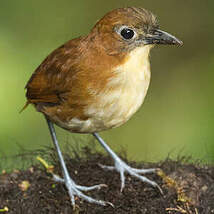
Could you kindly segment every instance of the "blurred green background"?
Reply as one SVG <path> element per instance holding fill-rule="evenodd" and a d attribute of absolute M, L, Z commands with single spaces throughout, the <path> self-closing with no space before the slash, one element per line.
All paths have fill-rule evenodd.
<path fill-rule="evenodd" d="M 14 0 L 12 1 L 1 1 L 0 10 L 0 114 L 0 154 L 10 155 L 16 154 L 20 147 L 27 149 L 38 149 L 45 145 L 52 145 L 46 123 L 42 115 L 36 112 L 32 106 L 20 114 L 18 113 L 25 103 L 25 94 L 24 87 L 33 72 L 45 57 L 53 50 L 68 40 L 88 33 L 91 27 L 108 11 L 118 7 L 133 6 L 145 7 L 157 15 L 162 29 L 171 33 L 184 41 L 184 47 L 158 47 L 152 50 L 151 58 L 152 72 L 152 80 L 149 91 L 142 108 L 134 116 L 130 121 L 121 127 L 101 133 L 110 146 L 118 151 L 122 148 L 126 150 L 130 159 L 135 160 L 157 161 L 165 158 L 169 155 L 174 158 L 180 155 L 187 155 L 206 162 L 214 162 L 214 156 L 214 41 L 214 0 L 203 1 L 199 0 L 177 1 L 167 0 L 163 1 L 151 0 L 110 0 L 106 1 L 96 0 L 87 1 L 83 0 L 76 1 L 68 0 L 39 0 L 35 1 L 23 0 Z M 61 145 L 67 141 L 72 143 L 73 138 L 88 141 L 89 136 L 68 133 L 57 127 L 57 132 Z"/>

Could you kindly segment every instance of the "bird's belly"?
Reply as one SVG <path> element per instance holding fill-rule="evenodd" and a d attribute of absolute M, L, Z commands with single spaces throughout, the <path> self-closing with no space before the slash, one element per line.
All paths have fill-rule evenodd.
<path fill-rule="evenodd" d="M 54 116 L 51 117 L 54 122 L 61 127 L 66 129 L 72 132 L 81 133 L 90 133 L 103 131 L 108 129 L 117 127 L 123 124 L 130 119 L 133 114 L 139 109 L 146 95 L 149 84 L 149 81 L 144 81 L 139 87 L 135 87 L 137 86 L 133 84 L 131 87 L 121 88 L 116 90 L 109 93 L 100 94 L 93 103 L 85 107 L 84 112 L 84 116 L 88 119 L 81 119 L 77 117 L 70 117 L 68 116 L 66 120 L 61 120 L 61 118 Z"/>
<path fill-rule="evenodd" d="M 97 132 L 112 128 L 117 127 L 123 124 L 138 110 L 142 103 L 144 99 L 146 94 L 143 89 L 142 92 L 137 94 L 129 92 L 116 92 L 109 95 L 105 95 L 102 100 L 94 105 L 88 107 L 85 111 L 88 118 L 87 120 L 81 120 L 77 118 L 72 118 L 67 124 L 69 130 L 74 132 L 87 133 Z M 112 101 L 112 97 L 115 97 L 113 100 Z M 118 97 L 116 97 L 117 93 Z"/>
<path fill-rule="evenodd" d="M 103 103 L 105 103 L 105 104 L 101 110 L 102 111 L 96 111 L 95 115 L 94 113 L 95 118 L 103 122 L 101 127 L 103 130 L 120 126 L 130 119 L 133 114 L 139 109 L 145 97 L 146 93 L 144 89 L 138 92 L 135 90 L 129 89 L 131 90 L 113 92 L 111 95 L 105 95 L 103 98 Z M 112 99 L 112 97 L 116 97 Z M 105 102 L 106 99 L 106 103 Z"/>
<path fill-rule="evenodd" d="M 142 79 L 131 84 L 127 84 L 112 91 L 112 90 L 108 92 L 108 90 L 97 97 L 94 103 L 86 107 L 84 111 L 85 115 L 89 118 L 86 120 L 80 120 L 77 118 L 73 118 L 69 121 L 68 126 L 71 131 L 78 130 L 77 132 L 84 133 L 88 133 L 97 132 L 112 128 L 117 127 L 125 123 L 140 107 L 146 95 L 150 80 L 150 73 L 146 75 L 143 74 L 144 77 Z"/>

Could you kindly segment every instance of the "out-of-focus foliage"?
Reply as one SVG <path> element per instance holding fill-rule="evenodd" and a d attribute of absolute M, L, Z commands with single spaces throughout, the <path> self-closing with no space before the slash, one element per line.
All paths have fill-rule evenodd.
<path fill-rule="evenodd" d="M 195 158 L 207 161 L 214 160 L 214 46 L 214 0 L 204 0 L 175 1 L 167 0 L 163 1 L 151 0 L 110 0 L 106 1 L 94 0 L 90 1 L 52 0 L 44 1 L 15 0 L 11 1 L 1 1 L 0 6 L 0 128 L 0 154 L 15 154 L 20 147 L 35 149 L 45 145 L 52 145 L 43 115 L 36 113 L 33 107 L 28 107 L 22 114 L 18 113 L 25 103 L 24 86 L 34 70 L 51 51 L 68 40 L 88 33 L 91 27 L 108 11 L 118 7 L 131 6 L 137 6 L 144 7 L 152 11 L 158 16 L 162 29 L 174 34 L 184 42 L 184 47 L 158 47 L 153 50 L 151 55 L 152 73 L 152 80 L 149 91 L 143 106 L 128 123 L 117 129 L 107 131 L 102 134 L 110 146 L 117 150 L 124 148 L 128 151 L 128 156 L 132 159 L 153 161 L 163 159 L 169 154 L 174 157 L 178 155 L 191 155 Z M 57 130 L 60 142 L 72 141 L 72 135 L 76 138 L 87 138 L 84 136 L 71 134 L 58 128 Z"/>

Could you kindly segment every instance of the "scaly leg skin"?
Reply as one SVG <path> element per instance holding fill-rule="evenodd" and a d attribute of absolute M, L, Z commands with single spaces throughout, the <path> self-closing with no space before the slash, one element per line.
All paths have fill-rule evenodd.
<path fill-rule="evenodd" d="M 81 191 L 87 191 L 97 189 L 99 189 L 107 185 L 104 184 L 96 185 L 90 187 L 82 186 L 77 185 L 71 178 L 69 174 L 63 157 L 61 151 L 56 137 L 56 133 L 52 122 L 46 117 L 46 118 L 51 135 L 54 145 L 56 149 L 61 166 L 62 167 L 63 179 L 57 176 L 58 175 L 53 175 L 55 181 L 57 182 L 64 183 L 67 189 L 74 209 L 75 209 L 75 196 L 76 196 L 90 203 L 93 203 L 105 206 L 105 205 L 109 205 L 113 206 L 114 205 L 109 202 L 94 199 L 82 193 Z"/>
<path fill-rule="evenodd" d="M 125 178 L 124 173 L 126 172 L 131 175 L 139 179 L 144 182 L 149 184 L 156 188 L 158 188 L 161 194 L 163 194 L 163 192 L 159 185 L 155 182 L 150 180 L 144 176 L 140 175 L 142 172 L 142 174 L 153 173 L 157 172 L 157 169 L 151 168 L 153 169 L 140 169 L 132 168 L 119 158 L 104 141 L 97 133 L 93 133 L 93 135 L 98 141 L 102 146 L 109 154 L 113 159 L 115 163 L 115 166 L 107 166 L 99 164 L 100 167 L 101 165 L 101 168 L 109 170 L 115 170 L 119 172 L 120 173 L 121 183 L 121 192 L 122 192 L 125 186 Z"/>

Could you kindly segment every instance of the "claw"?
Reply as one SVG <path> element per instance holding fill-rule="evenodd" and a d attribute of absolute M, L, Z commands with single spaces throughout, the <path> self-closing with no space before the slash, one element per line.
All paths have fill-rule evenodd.
<path fill-rule="evenodd" d="M 155 187 L 158 189 L 162 196 L 163 195 L 164 195 L 162 188 L 157 184 Z"/>
<path fill-rule="evenodd" d="M 163 192 L 159 185 L 155 182 L 150 180 L 144 176 L 141 176 L 140 173 L 146 174 L 147 173 L 153 173 L 159 171 L 159 169 L 140 169 L 132 168 L 119 158 L 118 156 L 105 142 L 97 133 L 93 133 L 93 135 L 99 142 L 103 147 L 109 154 L 113 159 L 115 164 L 114 166 L 107 166 L 99 164 L 100 167 L 104 169 L 111 170 L 111 171 L 114 170 L 118 171 L 120 173 L 121 183 L 121 193 L 125 185 L 125 178 L 124 173 L 126 172 L 131 175 L 141 180 L 142 181 L 151 185 L 154 187 L 158 188 L 161 194 L 163 194 Z"/>
<path fill-rule="evenodd" d="M 102 184 L 91 186 L 90 187 L 77 185 L 74 182 L 71 178 L 63 179 L 61 178 L 57 175 L 53 174 L 53 178 L 56 182 L 63 183 L 64 183 L 68 190 L 71 202 L 72 205 L 75 210 L 75 196 L 76 196 L 90 203 L 93 203 L 105 206 L 108 205 L 109 205 L 113 207 L 115 206 L 112 203 L 105 201 L 93 199 L 93 198 L 86 195 L 81 192 L 82 191 L 88 191 L 96 189 L 100 189 L 103 187 L 107 187 L 107 185 L 106 184 Z"/>
<path fill-rule="evenodd" d="M 96 189 L 98 189 L 98 190 L 102 188 L 103 187 L 107 187 L 107 185 L 105 184 L 98 184 L 100 185 L 96 185 L 89 187 L 76 185 L 77 188 L 83 191 L 88 191 Z"/>
<path fill-rule="evenodd" d="M 120 172 L 121 183 L 121 187 L 120 192 L 122 193 L 123 190 L 125 186 L 125 179 L 124 172 L 122 169 Z"/>
<path fill-rule="evenodd" d="M 156 168 L 146 169 L 142 169 L 132 168 L 133 171 L 137 173 L 147 174 L 152 173 L 158 172 L 157 171 L 157 169 Z"/>
<path fill-rule="evenodd" d="M 111 166 L 101 165 L 103 164 L 99 164 L 97 165 L 103 169 L 111 170 L 111 171 L 115 170 L 115 167 Z"/>

